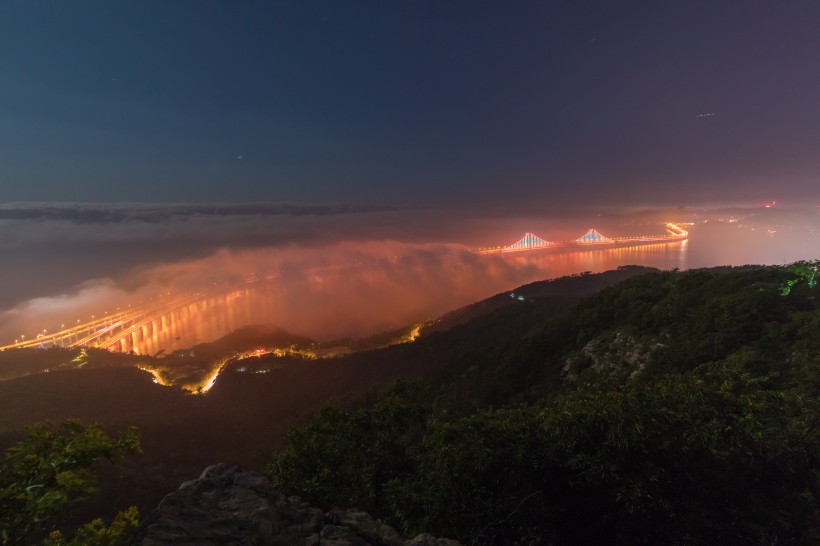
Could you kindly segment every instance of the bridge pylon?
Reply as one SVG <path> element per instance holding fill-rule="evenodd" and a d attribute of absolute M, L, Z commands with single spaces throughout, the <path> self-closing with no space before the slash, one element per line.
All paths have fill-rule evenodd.
<path fill-rule="evenodd" d="M 603 235 L 595 229 L 593 228 L 587 231 L 584 235 L 575 240 L 576 243 L 583 244 L 607 244 L 612 243 L 615 241 Z"/>
<path fill-rule="evenodd" d="M 548 248 L 554 245 L 554 243 L 545 240 L 537 236 L 530 232 L 526 232 L 520 240 L 510 245 L 503 248 L 501 252 L 512 252 Z"/>

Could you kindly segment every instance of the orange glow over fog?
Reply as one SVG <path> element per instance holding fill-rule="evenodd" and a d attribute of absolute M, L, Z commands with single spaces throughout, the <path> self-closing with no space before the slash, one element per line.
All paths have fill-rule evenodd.
<path fill-rule="evenodd" d="M 643 245 L 638 247 L 596 248 L 538 254 L 518 253 L 514 256 L 477 256 L 466 252 L 359 263 L 342 267 L 312 269 L 304 274 L 278 276 L 220 294 L 207 295 L 159 315 L 113 342 L 109 340 L 103 345 L 111 349 L 150 355 L 165 353 L 213 340 L 246 325 L 269 323 L 281 326 L 292 332 L 326 340 L 346 336 L 361 336 L 430 319 L 449 310 L 526 282 L 585 271 L 602 271 L 626 264 L 640 263 L 667 268 L 686 267 L 687 240 L 672 243 Z M 209 378 L 197 385 L 185 386 L 191 390 L 210 388 Z M 417 333 L 416 329 L 406 339 L 411 342 Z"/>
<path fill-rule="evenodd" d="M 169 352 L 214 339 L 246 325 L 256 323 L 255 319 L 263 317 L 272 312 L 273 299 L 267 298 L 261 299 L 255 297 L 256 291 L 250 287 L 226 293 L 209 296 L 191 302 L 179 308 L 171 309 L 110 345 L 106 348 L 125 352 L 133 351 L 139 354 L 154 355 L 162 351 Z"/>
<path fill-rule="evenodd" d="M 270 324 L 322 341 L 343 337 L 360 337 L 429 320 L 452 309 L 528 282 L 583 271 L 598 271 L 629 263 L 647 263 L 667 268 L 684 266 L 685 243 L 558 253 L 548 255 L 480 256 L 458 245 L 419 245 L 385 242 L 337 245 L 333 247 L 283 252 L 251 251 L 232 253 L 222 252 L 207 259 L 161 266 L 142 272 L 148 279 L 168 279 L 161 290 L 148 285 L 140 299 L 146 303 L 69 328 L 52 335 L 47 346 L 67 346 L 80 343 L 120 351 L 156 356 L 211 341 L 249 324 Z M 201 279 L 217 274 L 234 282 L 211 282 L 204 284 Z M 181 291 L 182 286 L 202 286 L 199 292 Z M 149 290 L 162 296 L 147 296 Z M 43 338 L 34 338 L 37 347 Z"/>
<path fill-rule="evenodd" d="M 165 353 L 214 340 L 244 325 L 269 324 L 322 342 L 341 337 L 358 337 L 423 322 L 458 307 L 526 283 L 586 271 L 597 272 L 633 264 L 668 269 L 756 263 L 783 263 L 806 258 L 820 250 L 813 229 L 758 225 L 734 218 L 724 221 L 703 220 L 689 228 L 689 239 L 636 246 L 578 246 L 552 250 L 479 256 L 460 244 L 417 244 L 393 242 L 342 243 L 311 248 L 261 249 L 238 251 L 223 250 L 206 258 L 148 267 L 135 272 L 125 285 L 138 287 L 129 291 L 110 280 L 85 283 L 76 294 L 31 300 L 0 314 L 2 345 L 68 346 L 81 343 L 149 355 Z M 607 229 L 606 236 L 619 235 Z"/>

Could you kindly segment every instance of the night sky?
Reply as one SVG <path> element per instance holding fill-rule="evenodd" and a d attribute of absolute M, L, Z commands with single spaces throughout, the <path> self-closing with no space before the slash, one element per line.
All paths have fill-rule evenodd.
<path fill-rule="evenodd" d="M 817 1 L 478 2 L 474 1 L 204 2 L 117 2 L 0 0 L 0 201 L 145 202 L 341 202 L 430 205 L 595 202 L 679 204 L 777 199 L 820 200 L 820 7 Z"/>

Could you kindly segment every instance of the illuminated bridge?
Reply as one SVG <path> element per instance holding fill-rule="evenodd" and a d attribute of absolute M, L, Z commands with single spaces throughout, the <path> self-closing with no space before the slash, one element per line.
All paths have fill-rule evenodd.
<path fill-rule="evenodd" d="M 56 328 L 38 330 L 35 335 L 22 335 L 5 345 L 0 347 L 0 351 L 19 348 L 74 348 L 85 347 L 152 355 L 193 347 L 198 343 L 213 340 L 242 327 L 259 322 L 259 317 L 275 316 L 281 312 L 282 287 L 273 281 L 279 279 L 281 272 L 235 283 L 215 286 L 208 290 L 183 294 L 165 294 L 138 305 L 130 306 L 124 310 L 92 316 L 90 321 L 63 324 Z M 346 269 L 365 268 L 381 263 L 377 259 L 303 269 L 302 273 L 309 275 Z"/>
<path fill-rule="evenodd" d="M 11 343 L 0 347 L 0 351 L 18 348 L 73 348 L 86 347 L 153 355 L 191 347 L 199 343 L 217 338 L 244 326 L 258 322 L 259 317 L 269 317 L 281 312 L 278 283 L 270 282 L 279 278 L 280 272 L 235 283 L 215 286 L 208 290 L 183 294 L 164 294 L 139 305 L 130 306 L 124 310 L 92 316 L 90 321 L 61 325 L 57 328 L 40 330 L 34 335 L 21 335 Z M 368 267 L 379 260 L 365 260 L 344 264 L 307 268 L 302 273 L 314 275 L 324 271 L 336 271 L 342 269 Z"/>
<path fill-rule="evenodd" d="M 500 254 L 564 248 L 580 248 L 592 246 L 600 246 L 604 247 L 615 246 L 633 246 L 680 241 L 688 238 L 688 232 L 676 224 L 668 223 L 665 226 L 667 234 L 663 235 L 644 235 L 624 237 L 606 237 L 595 229 L 590 229 L 583 235 L 575 240 L 554 242 L 546 240 L 532 233 L 528 232 L 519 240 L 507 246 L 480 249 L 475 252 L 482 254 Z"/>
<path fill-rule="evenodd" d="M 97 317 L 87 322 L 78 321 L 71 325 L 62 325 L 55 331 L 44 330 L 33 336 L 22 335 L 11 344 L 0 346 L 0 350 L 19 348 L 66 348 L 91 347 L 123 352 L 134 351 L 141 354 L 153 354 L 165 350 L 171 350 L 181 345 L 190 347 L 198 332 L 209 332 L 236 329 L 250 322 L 260 306 L 266 305 L 265 300 L 253 297 L 260 287 L 251 286 L 253 281 L 209 291 L 160 298 L 139 306 L 129 307 L 125 310 Z M 182 343 L 178 342 L 184 334 L 186 338 Z"/>

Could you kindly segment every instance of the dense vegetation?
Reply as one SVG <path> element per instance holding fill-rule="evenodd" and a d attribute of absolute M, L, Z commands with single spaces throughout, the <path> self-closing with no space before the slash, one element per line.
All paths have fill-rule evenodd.
<path fill-rule="evenodd" d="M 348 404 L 331 403 L 288 434 L 287 444 L 274 455 L 267 472 L 278 488 L 327 505 L 358 506 L 409 532 L 424 530 L 479 544 L 542 543 L 803 544 L 820 540 L 820 312 L 813 274 L 818 264 L 798 264 L 792 267 L 745 268 L 660 272 L 637 276 L 532 324 L 523 338 L 511 337 L 489 355 L 460 349 L 474 358 L 452 358 L 438 376 L 412 383 L 402 382 Z M 486 336 L 492 336 L 489 316 L 464 326 L 484 321 Z"/>
<path fill-rule="evenodd" d="M 0 545 L 26 544 L 45 537 L 45 546 L 99 546 L 122 543 L 136 524 L 137 512 L 133 507 L 117 515 L 108 527 L 99 519 L 81 527 L 74 536 L 68 539 L 55 529 L 58 520 L 71 505 L 95 491 L 95 468 L 101 460 L 115 461 L 126 454 L 140 452 L 139 438 L 135 429 L 129 429 L 113 440 L 100 425 L 84 425 L 76 421 L 67 421 L 58 426 L 51 423 L 41 423 L 28 428 L 26 438 L 4 452 L 0 465 Z"/>

